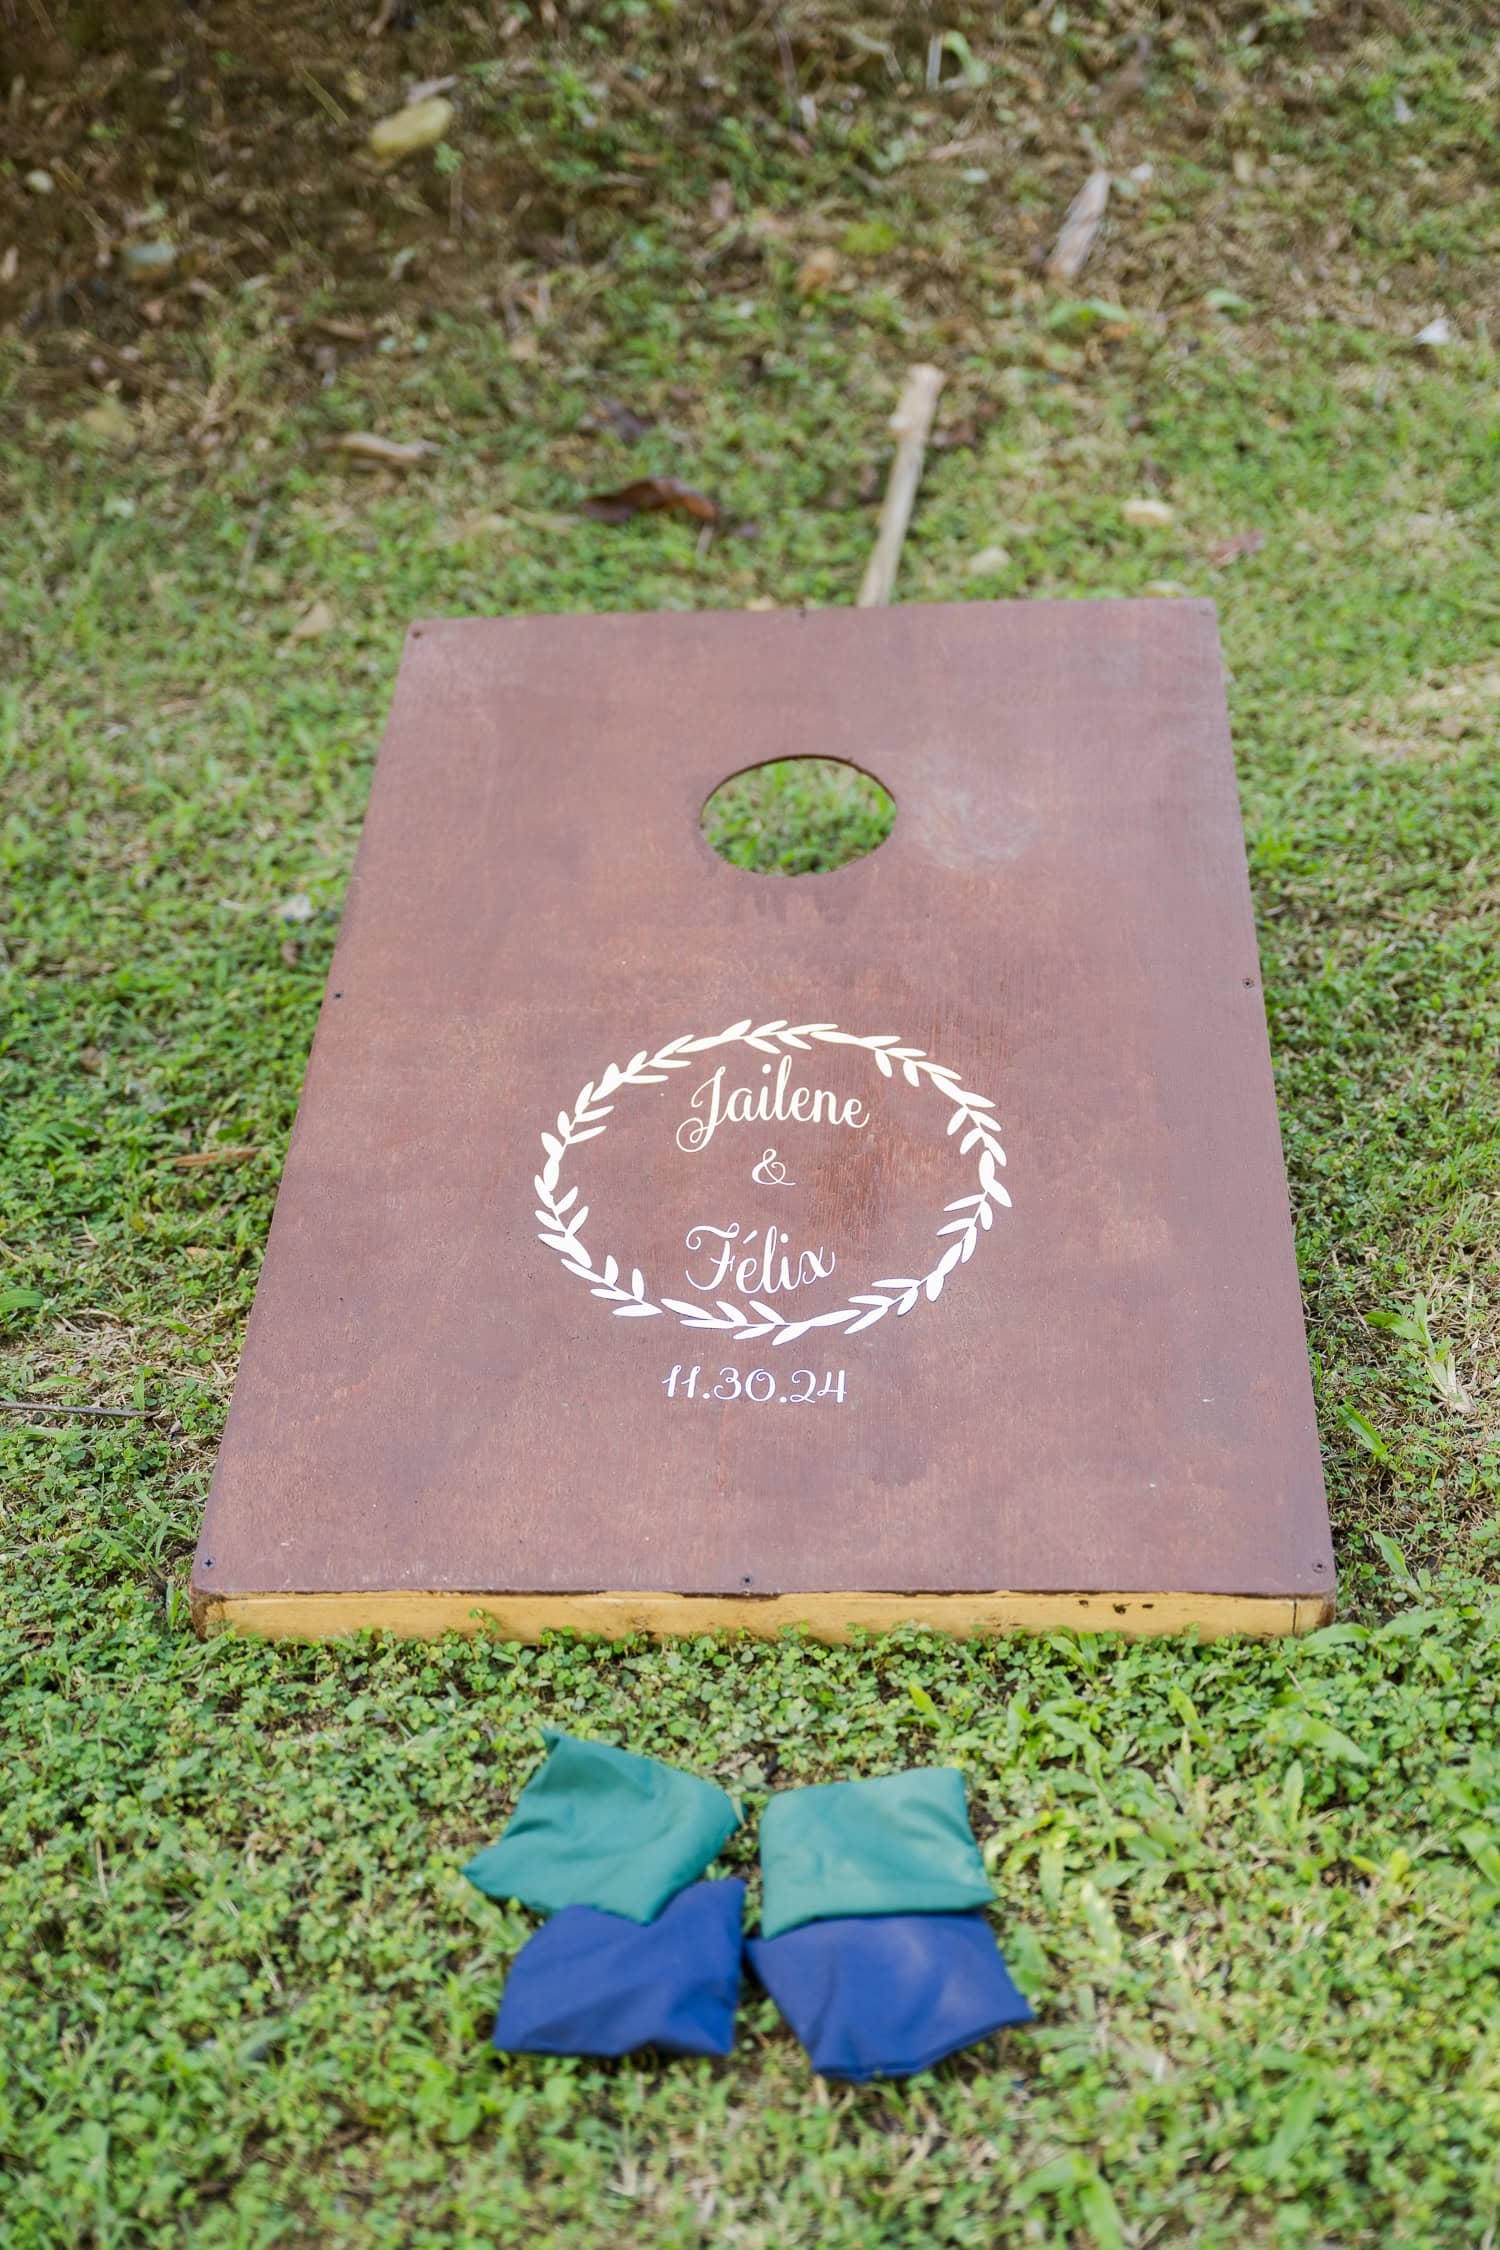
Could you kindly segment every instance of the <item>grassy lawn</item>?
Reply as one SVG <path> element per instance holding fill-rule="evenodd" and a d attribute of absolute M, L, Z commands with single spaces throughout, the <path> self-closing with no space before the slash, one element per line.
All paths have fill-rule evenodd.
<path fill-rule="evenodd" d="M 16 10 L 25 79 L 0 190 L 0 266 L 14 323 L 1 347 L 0 1399 L 0 1610 L 0 2165 L 5 2246 L 530 2244 L 903 2246 L 1480 2246 L 1500 2242 L 1500 1389 L 1497 1385 L 1496 839 L 1500 826 L 1500 370 L 1494 353 L 1498 64 L 1477 9 L 1367 7 L 991 10 L 600 6 L 464 9 L 269 12 L 144 7 L 123 71 L 98 9 Z M 1340 1573 L 1341 1621 L 1299 1644 L 871 1641 L 280 1647 L 192 1636 L 186 1576 L 405 624 L 415 615 L 848 602 L 868 551 L 900 372 L 925 356 L 951 375 L 898 590 L 905 601 L 1188 592 L 1218 599 Z M 485 2042 L 525 1920 L 470 1893 L 457 1869 L 503 1823 L 549 1721 L 691 1765 L 738 1793 L 752 1817 L 725 1864 L 753 1876 L 753 1815 L 771 1788 L 939 1759 L 966 1770 L 1006 1950 L 1039 2025 L 893 2088 L 823 2086 L 757 1994 L 726 2065 L 495 2061 Z M 719 816 L 731 852 L 791 872 L 863 839 L 869 813 L 792 775 L 741 792 Z M 452 74 L 457 114 L 442 147 L 379 179 L 359 146 L 412 80 Z M 1068 289 L 1046 284 L 1036 259 L 1096 159 L 1117 181 L 1097 255 Z M 591 521 L 582 499 L 651 473 L 712 493 L 724 520 Z M 327 441 L 363 430 L 433 448 L 408 470 L 364 467 Z M 121 282 L 100 239 L 170 243 L 157 279 Z"/>

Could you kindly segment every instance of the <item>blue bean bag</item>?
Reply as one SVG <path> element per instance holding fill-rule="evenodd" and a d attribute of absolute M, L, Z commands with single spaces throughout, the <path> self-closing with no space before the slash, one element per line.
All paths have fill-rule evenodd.
<path fill-rule="evenodd" d="M 717 1785 L 653 1759 L 543 1727 L 548 1757 L 522 1791 L 502 1838 L 477 1854 L 462 1871 L 470 1882 L 491 1898 L 514 1899 L 543 1914 L 579 1904 L 648 1923 L 679 1890 L 702 1875 L 738 1822 L 736 1804 Z"/>
<path fill-rule="evenodd" d="M 492 2044 L 501 2052 L 613 2057 L 649 2047 L 668 2054 L 721 2056 L 730 2053 L 741 1975 L 744 1882 L 736 1879 L 697 1882 L 679 1894 L 649 1925 L 583 1906 L 564 1907 L 523 1946 L 511 1969 L 495 2024 Z"/>
<path fill-rule="evenodd" d="M 982 1912 L 851 1917 L 810 1922 L 775 1938 L 748 1941 L 750 1964 L 822 2076 L 856 2081 L 912 2075 L 1004 2028 L 1031 2021 L 1031 2010 L 1007 1972 L 992 1931 Z"/>

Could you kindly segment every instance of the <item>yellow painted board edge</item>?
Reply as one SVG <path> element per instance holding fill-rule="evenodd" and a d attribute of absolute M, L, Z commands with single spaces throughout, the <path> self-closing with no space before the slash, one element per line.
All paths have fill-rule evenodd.
<path fill-rule="evenodd" d="M 829 1643 L 847 1640 L 853 1630 L 885 1631 L 914 1623 L 962 1636 L 1002 1632 L 1107 1631 L 1138 1638 L 1196 1630 L 1205 1637 L 1298 1635 L 1330 1622 L 1332 1598 L 1207 1594 L 930 1593 L 905 1595 L 885 1592 L 807 1593 L 758 1598 L 656 1592 L 510 1595 L 392 1590 L 388 1591 L 272 1594 L 203 1598 L 194 1606 L 198 1630 L 235 1629 L 277 1639 L 325 1639 L 375 1627 L 403 1637 L 430 1638 L 451 1630 L 529 1642 L 556 1628 L 616 1638 L 645 1633 L 668 1637 L 736 1630 L 767 1638 L 795 1626 Z"/>

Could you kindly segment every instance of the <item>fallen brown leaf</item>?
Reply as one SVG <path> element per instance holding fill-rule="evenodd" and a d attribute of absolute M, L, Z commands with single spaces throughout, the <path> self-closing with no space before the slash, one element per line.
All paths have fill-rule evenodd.
<path fill-rule="evenodd" d="M 705 524 L 716 524 L 719 520 L 719 507 L 710 497 L 671 478 L 652 477 L 633 481 L 615 491 L 591 496 L 582 502 L 582 512 L 598 521 L 614 524 L 624 523 L 641 514 L 659 512 L 680 514 Z"/>
<path fill-rule="evenodd" d="M 247 1146 L 216 1148 L 174 1157 L 168 1160 L 171 1168 L 192 1169 L 243 1161 L 260 1153 L 257 1146 Z"/>
<path fill-rule="evenodd" d="M 1142 94 L 1149 84 L 1152 58 L 1152 42 L 1149 36 L 1140 33 L 1134 40 L 1132 57 L 1104 88 L 1096 105 L 1102 115 L 1109 116 Z"/>
<path fill-rule="evenodd" d="M 133 437 L 135 424 L 129 411 L 117 397 L 109 395 L 78 416 L 78 428 L 91 439 L 106 445 L 124 444 Z"/>
<path fill-rule="evenodd" d="M 320 636 L 333 629 L 335 622 L 334 612 L 326 601 L 320 599 L 312 602 L 293 624 L 287 637 L 289 643 L 296 643 Z"/>
<path fill-rule="evenodd" d="M 936 430 L 930 442 L 933 450 L 942 451 L 973 448 L 979 444 L 986 428 L 998 416 L 999 406 L 992 400 L 981 398 L 972 411 Z"/>
<path fill-rule="evenodd" d="M 440 448 L 426 440 L 400 442 L 369 432 L 346 432 L 325 441 L 324 450 L 344 452 L 361 461 L 404 469 L 415 465 L 437 453 Z"/>
<path fill-rule="evenodd" d="M 1092 172 L 1069 207 L 1045 269 L 1050 279 L 1070 282 L 1080 272 L 1090 253 L 1103 221 L 1110 197 L 1111 175 L 1107 170 L 1099 169 Z"/>
<path fill-rule="evenodd" d="M 626 443 L 635 443 L 654 426 L 652 418 L 641 415 L 621 400 L 606 398 L 601 400 L 584 415 L 579 425 L 583 432 L 613 434 Z"/>
<path fill-rule="evenodd" d="M 1229 536 L 1210 548 L 1207 559 L 1213 568 L 1222 569 L 1259 552 L 1265 546 L 1265 533 L 1257 529 L 1251 529 Z"/>
<path fill-rule="evenodd" d="M 800 265 L 796 279 L 797 291 L 802 295 L 815 294 L 830 288 L 839 274 L 839 261 L 837 253 L 830 246 L 822 246 L 811 251 Z"/>

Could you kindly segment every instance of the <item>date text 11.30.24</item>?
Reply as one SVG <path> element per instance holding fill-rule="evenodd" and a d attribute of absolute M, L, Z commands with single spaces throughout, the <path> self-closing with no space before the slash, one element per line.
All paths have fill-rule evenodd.
<path fill-rule="evenodd" d="M 742 1397 L 753 1402 L 814 1403 L 826 1398 L 843 1404 L 845 1396 L 845 1370 L 824 1372 L 820 1389 L 816 1371 L 805 1369 L 792 1370 L 787 1388 L 779 1390 L 776 1376 L 766 1369 L 757 1368 L 744 1375 L 731 1366 L 720 1370 L 717 1383 L 705 1382 L 700 1389 L 701 1365 L 685 1368 L 679 1363 L 661 1380 L 668 1399 L 731 1401 Z"/>

